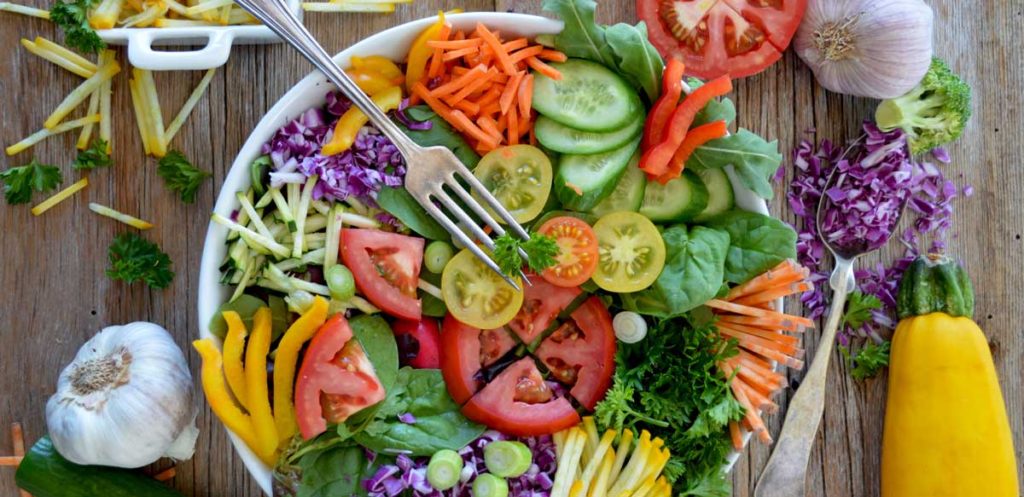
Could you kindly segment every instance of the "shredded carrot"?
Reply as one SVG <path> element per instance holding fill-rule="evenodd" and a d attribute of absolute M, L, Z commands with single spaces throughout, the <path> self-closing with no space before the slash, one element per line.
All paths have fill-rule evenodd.
<path fill-rule="evenodd" d="M 542 46 L 538 45 L 535 45 L 530 47 L 522 49 L 510 54 L 511 60 L 514 64 L 518 63 L 530 57 L 535 57 L 540 55 L 544 50 Z"/>
<path fill-rule="evenodd" d="M 522 81 L 518 88 L 518 95 L 519 113 L 523 116 L 529 116 L 531 111 L 534 76 L 532 74 L 528 74 L 522 78 Z"/>
<path fill-rule="evenodd" d="M 484 115 L 492 115 L 500 113 L 501 110 L 498 102 L 493 102 L 485 106 L 481 106 L 480 113 Z"/>
<path fill-rule="evenodd" d="M 422 82 L 418 82 L 413 87 L 413 93 L 423 99 L 433 111 L 450 123 L 452 122 L 450 117 L 453 110 L 445 104 L 438 98 L 431 94 L 431 93 Z"/>
<path fill-rule="evenodd" d="M 526 60 L 529 66 L 538 72 L 556 81 L 563 79 L 561 73 L 557 70 L 541 61 L 536 57 L 528 57 Z"/>
<path fill-rule="evenodd" d="M 483 116 L 476 120 L 479 127 L 496 141 L 500 142 L 503 139 L 502 134 L 498 128 L 496 122 L 491 118 L 487 116 Z"/>
<path fill-rule="evenodd" d="M 503 43 L 502 48 L 508 53 L 527 47 L 530 44 L 526 38 L 517 38 L 517 39 Z"/>
<path fill-rule="evenodd" d="M 426 46 L 437 49 L 438 48 L 447 50 L 479 47 L 484 42 L 480 39 L 473 38 L 475 39 L 455 40 L 444 40 L 446 41 L 436 40 L 428 41 Z"/>
<path fill-rule="evenodd" d="M 474 123 L 462 112 L 458 110 L 451 111 L 451 117 L 454 123 L 459 123 L 461 130 L 492 149 L 497 147 L 498 141 L 481 129 Z"/>
<path fill-rule="evenodd" d="M 511 145 L 515 145 L 519 144 L 520 132 L 520 126 L 516 109 L 514 106 L 505 116 L 507 116 L 507 131 L 508 143 Z"/>
<path fill-rule="evenodd" d="M 736 333 L 749 335 L 772 341 L 778 342 L 783 344 L 795 346 L 800 340 L 796 337 L 780 333 L 742 325 L 719 323 L 717 326 L 721 332 L 728 332 L 731 336 Z"/>
<path fill-rule="evenodd" d="M 443 61 L 447 62 L 470 55 L 478 54 L 479 50 L 475 47 L 468 47 L 470 48 L 465 48 L 446 52 L 443 57 Z"/>
<path fill-rule="evenodd" d="M 781 320 L 790 320 L 810 328 L 814 328 L 814 322 L 801 316 L 793 316 L 773 311 L 747 306 L 737 304 L 717 299 L 713 299 L 704 304 L 712 308 L 752 317 L 759 317 L 768 320 L 776 319 Z"/>
<path fill-rule="evenodd" d="M 773 317 L 769 318 L 727 314 L 720 314 L 718 318 L 720 322 L 753 326 L 769 329 L 775 329 L 792 332 L 802 333 L 808 327 L 794 321 L 790 315 L 779 314 L 784 317 Z M 756 308 L 755 309 L 766 312 L 776 312 L 764 309 Z"/>
<path fill-rule="evenodd" d="M 481 107 L 482 109 L 493 103 L 497 103 L 503 93 L 504 85 L 493 84 L 482 97 L 477 102 Z"/>
<path fill-rule="evenodd" d="M 450 97 L 444 99 L 447 104 L 454 106 L 460 102 L 468 96 L 489 83 L 496 73 L 495 71 L 491 70 L 478 77 L 473 78 L 466 86 Z M 483 66 L 475 66 L 479 68 Z"/>
<path fill-rule="evenodd" d="M 476 78 L 482 77 L 488 71 L 483 65 L 477 65 L 465 74 L 442 85 L 432 90 L 431 93 L 435 96 L 439 98 L 452 94 L 456 92 L 470 83 Z"/>
<path fill-rule="evenodd" d="M 768 289 L 757 294 L 750 295 L 731 301 L 741 305 L 755 306 L 773 301 L 791 295 L 808 291 L 813 288 L 812 284 L 806 281 L 799 281 L 785 284 Z"/>
<path fill-rule="evenodd" d="M 455 105 L 453 107 L 471 116 L 479 115 L 480 111 L 479 105 L 472 102 L 466 100 L 462 100 Z"/>
<path fill-rule="evenodd" d="M 426 77 L 432 79 L 440 76 L 444 66 L 443 61 L 444 49 L 440 48 L 435 48 L 430 61 Z M 446 23 L 441 29 L 438 35 L 437 41 L 447 41 L 451 31 L 451 25 Z"/>
<path fill-rule="evenodd" d="M 799 349 L 793 345 L 779 342 L 757 336 L 734 331 L 727 328 L 720 328 L 720 334 L 732 337 L 738 340 L 741 347 L 748 348 L 755 345 L 767 349 L 775 350 L 781 353 L 794 357 Z"/>
<path fill-rule="evenodd" d="M 742 284 L 732 288 L 723 300 L 732 301 L 738 298 L 758 293 L 771 287 L 786 283 L 797 281 L 806 277 L 806 275 L 801 273 L 800 269 L 796 263 L 791 259 L 787 259 L 768 271 Z"/>
<path fill-rule="evenodd" d="M 515 74 L 516 70 L 513 62 L 507 51 L 503 47 L 496 35 L 486 28 L 482 23 L 478 23 L 476 27 L 476 32 L 493 51 L 498 60 L 498 64 L 506 74 L 511 75 Z"/>
<path fill-rule="evenodd" d="M 539 59 L 555 62 L 564 62 L 567 60 L 567 56 L 563 53 L 555 50 L 549 49 L 543 49 L 538 56 Z"/>
<path fill-rule="evenodd" d="M 508 82 L 500 99 L 500 106 L 502 114 L 506 114 L 516 98 L 519 87 L 526 74 L 525 72 L 517 72 Z"/>
<path fill-rule="evenodd" d="M 154 479 L 162 482 L 170 480 L 175 477 L 176 473 L 175 467 L 171 467 L 153 476 Z"/>

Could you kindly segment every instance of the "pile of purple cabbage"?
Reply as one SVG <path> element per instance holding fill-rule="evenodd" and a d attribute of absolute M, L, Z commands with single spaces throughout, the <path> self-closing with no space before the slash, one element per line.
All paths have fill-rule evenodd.
<path fill-rule="evenodd" d="M 796 228 L 798 232 L 797 252 L 800 263 L 810 269 L 815 287 L 800 298 L 813 319 L 820 317 L 829 305 L 825 294 L 830 267 L 827 249 L 818 237 L 816 219 L 823 194 L 822 230 L 834 245 L 851 248 L 878 248 L 898 228 L 901 207 L 906 203 L 906 226 L 897 239 L 905 246 L 904 255 L 888 266 L 882 264 L 857 270 L 858 291 L 851 298 L 839 337 L 840 347 L 856 363 L 857 352 L 866 353 L 861 369 L 852 370 L 853 376 L 867 377 L 887 362 L 888 343 L 883 336 L 895 326 L 896 293 L 901 276 L 915 256 L 924 251 L 943 250 L 951 226 L 952 202 L 960 193 L 954 183 L 946 178 L 933 162 L 915 160 L 910 152 L 905 134 L 899 129 L 888 132 L 882 131 L 868 120 L 863 125 L 864 136 L 844 148 L 823 139 L 817 148 L 805 139 L 794 152 L 794 175 L 786 198 L 798 219 Z M 932 155 L 938 162 L 949 163 L 948 153 L 942 148 L 933 151 Z M 834 170 L 839 175 L 831 188 L 825 185 Z M 968 185 L 961 193 L 969 197 L 973 190 Z"/>
<path fill-rule="evenodd" d="M 523 475 L 508 480 L 509 490 L 509 497 L 548 497 L 553 484 L 556 467 L 557 457 L 555 445 L 551 436 L 545 436 L 525 438 L 512 438 L 495 431 L 488 431 L 459 451 L 464 463 L 458 484 L 449 490 L 441 491 L 432 488 L 427 479 L 427 466 L 429 458 L 411 458 L 405 455 L 399 455 L 395 464 L 381 466 L 374 476 L 362 482 L 370 497 L 394 497 L 400 495 L 411 495 L 415 497 L 450 497 L 470 495 L 470 489 L 475 478 L 480 474 L 488 472 L 484 461 L 484 448 L 491 442 L 502 440 L 517 440 L 529 446 L 533 456 L 533 461 L 529 469 Z"/>

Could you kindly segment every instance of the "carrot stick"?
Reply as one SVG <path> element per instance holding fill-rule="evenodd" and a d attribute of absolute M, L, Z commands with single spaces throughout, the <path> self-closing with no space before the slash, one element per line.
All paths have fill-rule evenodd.
<path fill-rule="evenodd" d="M 489 104 L 498 102 L 504 90 L 504 85 L 493 84 L 492 80 L 492 86 L 487 91 L 476 103 L 481 106 L 482 109 L 487 107 Z"/>
<path fill-rule="evenodd" d="M 176 476 L 176 471 L 175 467 L 171 467 L 153 476 L 155 480 L 163 482 L 170 480 Z"/>
<path fill-rule="evenodd" d="M 544 50 L 542 46 L 538 45 L 533 46 L 529 47 L 519 50 L 514 53 L 510 53 L 510 57 L 513 64 L 517 64 L 522 61 L 529 57 L 534 57 L 540 55 Z"/>
<path fill-rule="evenodd" d="M 462 112 L 458 110 L 453 110 L 451 114 L 453 124 L 457 123 L 462 131 L 493 149 L 498 145 L 497 141 L 481 129 L 474 123 Z"/>
<path fill-rule="evenodd" d="M 463 40 L 467 38 L 466 32 L 461 30 L 460 30 L 455 33 L 453 40 Z"/>
<path fill-rule="evenodd" d="M 440 76 L 441 72 L 444 67 L 443 62 L 444 49 L 439 48 L 435 48 L 431 57 L 427 73 L 427 78 L 434 78 Z M 451 26 L 448 24 L 444 24 L 438 34 L 438 41 L 447 41 L 448 38 L 451 32 Z"/>
<path fill-rule="evenodd" d="M 792 332 L 801 333 L 808 327 L 793 320 L 793 316 L 781 315 L 786 317 L 759 317 L 740 315 L 732 315 L 720 314 L 718 320 L 724 322 L 749 325 L 772 330 L 782 330 Z M 757 308 L 753 308 L 760 311 L 767 312 L 777 312 L 765 309 Z"/>
<path fill-rule="evenodd" d="M 515 145 L 519 144 L 520 132 L 517 112 L 515 107 L 512 107 L 507 115 L 507 127 L 508 145 Z"/>
<path fill-rule="evenodd" d="M 481 129 L 500 143 L 503 138 L 502 133 L 498 130 L 496 122 L 491 118 L 487 116 L 484 116 L 477 119 L 476 123 Z"/>
<path fill-rule="evenodd" d="M 526 74 L 526 72 L 516 72 L 511 78 L 507 84 L 499 100 L 501 112 L 503 114 L 508 114 L 508 109 L 512 106 L 517 95 L 517 92 L 522 81 Z"/>
<path fill-rule="evenodd" d="M 814 322 L 801 316 L 794 316 L 777 312 L 732 303 L 717 299 L 712 299 L 705 304 L 709 307 L 747 316 L 764 318 L 767 320 L 792 321 L 810 328 L 814 328 Z"/>
<path fill-rule="evenodd" d="M 726 329 L 720 329 L 720 334 L 738 339 L 740 347 L 749 348 L 749 346 L 754 345 L 768 349 L 774 350 L 789 356 L 796 356 L 799 349 L 794 346 L 747 334 Z"/>
<path fill-rule="evenodd" d="M 0 456 L 0 467 L 7 466 L 11 466 L 15 467 L 19 465 L 23 458 L 24 457 L 18 456 Z"/>
<path fill-rule="evenodd" d="M 454 50 L 446 51 L 443 57 L 443 61 L 447 62 L 470 55 L 478 54 L 479 50 L 477 47 L 470 47 Z M 461 40 L 464 41 L 470 41 L 468 40 Z"/>
<path fill-rule="evenodd" d="M 508 53 L 527 47 L 530 44 L 526 38 L 517 38 L 517 39 L 503 43 L 502 48 Z"/>
<path fill-rule="evenodd" d="M 759 275 L 744 283 L 732 288 L 723 300 L 731 301 L 737 298 L 757 293 L 772 286 L 783 283 L 787 283 L 804 278 L 795 276 L 799 273 L 797 264 L 792 259 L 787 259 L 766 272 Z"/>
<path fill-rule="evenodd" d="M 476 78 L 482 77 L 486 74 L 487 70 L 483 65 L 477 65 L 465 74 L 431 91 L 432 95 L 441 98 L 456 92 L 470 83 Z"/>
<path fill-rule="evenodd" d="M 501 110 L 498 102 L 493 102 L 485 106 L 481 106 L 480 113 L 482 115 L 489 115 L 500 114 Z"/>
<path fill-rule="evenodd" d="M 523 77 L 518 89 L 518 102 L 520 115 L 525 116 L 529 116 L 532 105 L 532 98 L 534 77 L 532 74 L 528 74 Z"/>
<path fill-rule="evenodd" d="M 413 93 L 423 99 L 431 109 L 448 122 L 452 123 L 451 117 L 452 109 L 445 104 L 438 98 L 431 94 L 430 90 L 428 90 L 422 82 L 418 82 L 413 87 Z"/>
<path fill-rule="evenodd" d="M 528 143 L 531 145 L 536 146 L 538 142 L 537 141 L 535 133 L 535 127 L 533 126 L 529 126 L 528 129 L 529 139 Z"/>
<path fill-rule="evenodd" d="M 528 57 L 526 60 L 528 65 L 538 72 L 556 81 L 562 79 L 561 73 L 557 70 L 541 61 L 536 57 Z"/>
<path fill-rule="evenodd" d="M 727 331 L 736 335 L 736 333 L 753 336 L 772 341 L 794 346 L 799 342 L 799 338 L 772 331 L 769 331 L 753 327 L 747 327 L 742 325 L 724 324 L 717 324 L 720 331 Z"/>
<path fill-rule="evenodd" d="M 769 413 L 774 413 L 778 411 L 778 405 L 773 402 L 756 389 L 742 381 L 740 381 L 737 386 L 742 389 L 754 405 L 755 404 L 759 409 Z"/>
<path fill-rule="evenodd" d="M 468 115 L 473 116 L 478 115 L 480 111 L 480 107 L 476 104 L 467 100 L 464 100 L 459 102 L 453 107 L 459 110 Z"/>
<path fill-rule="evenodd" d="M 729 424 L 730 434 L 732 442 L 733 448 L 738 451 L 743 450 L 743 435 L 740 427 L 738 423 L 732 420 Z"/>
<path fill-rule="evenodd" d="M 734 383 L 731 386 L 736 399 L 745 409 L 745 419 L 749 422 L 753 432 L 758 433 L 767 430 L 756 409 L 752 405 L 745 393 Z"/>
<path fill-rule="evenodd" d="M 556 62 L 564 62 L 567 60 L 567 56 L 563 53 L 552 49 L 543 49 L 538 56 L 539 59 Z"/>
<path fill-rule="evenodd" d="M 768 360 L 750 352 L 741 349 L 735 358 L 742 367 L 758 371 L 761 375 L 773 378 L 780 381 L 784 379 L 781 374 L 774 371 L 771 364 Z"/>
<path fill-rule="evenodd" d="M 489 30 L 481 23 L 477 23 L 475 32 L 479 35 L 488 46 L 490 46 L 498 60 L 498 64 L 505 73 L 511 76 L 516 72 L 515 67 L 508 53 L 503 47 L 496 35 Z"/>
<path fill-rule="evenodd" d="M 427 42 L 427 46 L 433 48 L 439 48 L 445 50 L 451 50 L 478 47 L 484 42 L 479 39 L 466 39 L 464 40 L 432 40 Z"/>
<path fill-rule="evenodd" d="M 756 294 L 743 297 L 732 301 L 737 304 L 755 306 L 762 303 L 771 302 L 780 298 L 794 294 L 808 291 L 812 289 L 812 285 L 808 282 L 804 281 L 800 281 L 795 283 L 789 283 L 774 287 Z"/>
<path fill-rule="evenodd" d="M 764 388 L 765 391 L 773 392 L 781 389 L 783 385 L 781 379 L 767 378 L 753 370 L 729 361 L 724 361 L 718 364 L 718 366 L 726 376 L 732 376 L 735 371 L 735 376 L 732 381 L 740 381 L 749 385 L 758 385 Z"/>
<path fill-rule="evenodd" d="M 665 172 L 657 176 L 657 181 L 664 185 L 669 181 L 680 176 L 685 168 L 685 164 L 688 159 L 697 148 L 712 140 L 724 137 L 727 133 L 726 121 L 722 120 L 711 122 L 690 129 L 669 161 Z M 653 174 L 657 174 L 652 171 L 646 171 Z"/>
<path fill-rule="evenodd" d="M 443 100 L 449 105 L 454 106 L 471 94 L 490 82 L 494 75 L 497 74 L 495 70 L 488 71 L 482 76 L 475 78 L 455 94 Z"/>

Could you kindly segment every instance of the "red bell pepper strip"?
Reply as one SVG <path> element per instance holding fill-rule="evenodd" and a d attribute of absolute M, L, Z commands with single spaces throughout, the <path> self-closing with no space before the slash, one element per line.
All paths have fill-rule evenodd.
<path fill-rule="evenodd" d="M 679 103 L 682 92 L 682 78 L 685 67 L 680 58 L 671 58 L 666 66 L 663 74 L 662 93 L 652 108 L 646 119 L 642 144 L 642 150 L 646 151 L 661 141 L 664 127 Z"/>
<path fill-rule="evenodd" d="M 684 170 L 686 161 L 697 148 L 711 140 L 723 137 L 727 134 L 726 122 L 723 120 L 719 120 L 699 126 L 689 130 L 676 152 L 673 155 L 668 166 L 667 172 L 655 178 L 659 183 L 664 184 L 671 180 L 680 176 Z"/>
<path fill-rule="evenodd" d="M 697 113 L 713 98 L 725 95 L 732 90 L 731 80 L 726 76 L 721 76 L 696 89 L 676 108 L 664 129 L 661 143 L 644 152 L 641 158 L 639 167 L 650 175 L 657 177 L 665 174 L 668 170 L 669 163 L 685 137 Z"/>

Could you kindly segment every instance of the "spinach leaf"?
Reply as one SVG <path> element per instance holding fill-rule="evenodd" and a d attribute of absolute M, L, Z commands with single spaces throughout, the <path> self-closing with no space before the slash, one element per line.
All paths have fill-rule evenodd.
<path fill-rule="evenodd" d="M 381 465 L 391 463 L 393 459 L 380 454 L 372 461 L 368 460 L 364 449 L 351 441 L 322 451 L 308 453 L 299 460 L 298 465 L 301 471 L 301 482 L 296 492 L 296 497 L 367 496 L 367 491 L 363 488 L 362 481 L 372 477 Z"/>
<path fill-rule="evenodd" d="M 691 126 L 694 127 L 720 120 L 724 120 L 728 126 L 736 117 L 736 110 L 734 104 L 731 99 L 725 98 L 720 99 L 712 99 L 697 113 Z"/>
<path fill-rule="evenodd" d="M 759 196 L 769 200 L 774 196 L 770 180 L 781 164 L 782 156 L 778 150 L 778 140 L 768 142 L 761 137 L 745 129 L 740 129 L 734 134 L 707 142 L 695 150 L 686 163 L 686 167 L 699 171 L 704 169 L 719 168 L 732 164 L 742 183 Z"/>
<path fill-rule="evenodd" d="M 447 307 L 443 300 L 437 298 L 430 294 L 424 293 L 421 295 L 422 305 L 422 314 L 429 317 L 442 318 L 446 316 L 447 312 Z"/>
<path fill-rule="evenodd" d="M 616 56 L 620 74 L 638 88 L 642 89 L 650 102 L 656 101 L 661 92 L 661 82 L 664 63 L 659 53 L 648 40 L 646 24 L 642 21 L 635 26 L 623 23 L 616 24 L 607 28 L 605 32 L 607 42 Z"/>
<path fill-rule="evenodd" d="M 461 136 L 442 118 L 425 105 L 408 107 L 405 111 L 407 116 L 416 121 L 428 121 L 433 124 L 430 130 L 411 130 L 396 120 L 396 123 L 414 142 L 423 147 L 438 146 L 444 146 L 450 149 L 462 163 L 473 170 L 481 158 Z"/>
<path fill-rule="evenodd" d="M 405 188 L 383 187 L 378 193 L 377 202 L 380 207 L 394 216 L 406 226 L 419 235 L 431 240 L 449 240 L 450 236 L 446 230 L 436 222 Z"/>
<path fill-rule="evenodd" d="M 621 295 L 625 309 L 640 313 L 662 317 L 677 316 L 699 306 L 716 295 L 722 285 L 725 261 L 729 248 L 730 235 L 724 231 L 698 226 L 689 229 L 683 225 L 667 228 L 662 234 L 666 248 L 666 258 L 665 267 L 653 285 L 643 291 Z"/>
<path fill-rule="evenodd" d="M 252 330 L 254 316 L 257 310 L 263 307 L 267 307 L 268 303 L 257 297 L 247 294 L 243 294 L 233 301 L 226 302 L 220 306 L 208 325 L 211 333 L 219 338 L 223 339 L 226 335 L 228 330 L 226 321 L 222 318 L 222 313 L 226 311 L 234 311 L 238 313 L 248 330 Z M 272 296 L 268 299 L 272 314 L 272 340 L 276 341 L 286 330 L 291 319 L 290 312 L 281 297 Z"/>
<path fill-rule="evenodd" d="M 739 285 L 764 272 L 786 259 L 796 257 L 796 233 L 791 227 L 782 221 L 765 215 L 739 210 L 724 213 L 708 222 L 707 226 L 727 231 L 730 236 L 730 247 L 725 263 L 725 280 Z"/>
<path fill-rule="evenodd" d="M 386 392 L 391 390 L 395 384 L 398 373 L 399 362 L 397 344 L 392 330 L 385 320 L 379 316 L 373 315 L 362 315 L 349 320 L 349 324 L 355 337 L 359 342 L 374 368 L 376 374 Z"/>
<path fill-rule="evenodd" d="M 564 28 L 554 39 L 555 47 L 569 57 L 581 58 L 601 63 L 610 68 L 616 68 L 616 63 L 613 51 L 606 41 L 605 36 L 605 27 L 595 23 L 595 12 L 597 4 L 591 0 L 543 0 L 542 9 L 556 14 L 564 23 Z"/>
<path fill-rule="evenodd" d="M 471 422 L 461 414 L 459 406 L 449 396 L 440 371 L 435 369 L 423 369 L 401 368 L 397 380 L 377 414 L 377 419 L 368 425 L 366 429 L 356 434 L 354 440 L 365 447 L 376 452 L 393 451 L 408 451 L 413 456 L 428 456 L 441 449 L 458 450 L 481 435 L 486 427 Z M 407 413 L 415 417 L 415 422 L 407 424 L 398 420 L 398 416 Z"/>

